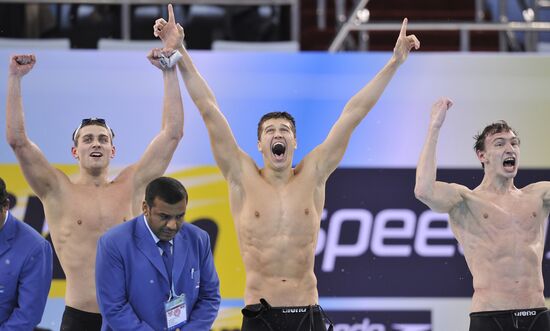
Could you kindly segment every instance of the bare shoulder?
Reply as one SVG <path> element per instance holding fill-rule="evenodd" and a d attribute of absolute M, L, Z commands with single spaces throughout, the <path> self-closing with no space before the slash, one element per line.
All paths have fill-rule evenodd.
<path fill-rule="evenodd" d="M 252 170 L 252 169 L 256 170 L 260 170 L 259 169 L 256 163 L 251 156 L 239 148 L 239 157 L 241 161 L 245 171 Z"/>
<path fill-rule="evenodd" d="M 312 153 L 310 153 L 295 166 L 294 171 L 294 175 L 300 178 L 307 178 L 312 179 L 320 183 L 324 183 L 326 180 L 325 176 L 321 176 L 321 174 L 317 166 L 318 162 L 314 162 L 313 159 L 308 157 Z"/>
<path fill-rule="evenodd" d="M 137 164 L 133 164 L 124 168 L 112 181 L 109 187 L 112 189 L 126 191 L 128 190 L 135 193 L 136 196 L 141 197 L 145 193 L 145 189 L 149 182 L 143 182 L 138 179 L 137 172 L 138 166 Z"/>
<path fill-rule="evenodd" d="M 244 185 L 250 184 L 254 185 L 256 179 L 261 179 L 260 170 L 253 158 L 245 152 L 240 149 L 238 151 L 239 155 L 234 157 L 238 158 L 239 166 L 233 171 L 227 174 L 226 179 L 229 185 L 231 190 L 234 192 L 240 191 Z"/>
<path fill-rule="evenodd" d="M 449 183 L 436 181 L 432 194 L 428 197 L 423 198 L 419 197 L 420 200 L 428 205 L 433 211 L 452 214 L 454 211 L 461 210 L 469 206 L 469 202 L 475 199 L 475 192 L 463 185 L 455 183 Z"/>
<path fill-rule="evenodd" d="M 480 204 L 482 204 L 485 199 L 482 192 L 478 189 L 480 188 L 471 189 L 464 185 L 455 183 L 448 183 L 449 186 L 453 192 L 456 192 L 451 196 L 455 197 L 448 202 L 450 203 L 448 212 L 450 216 L 450 220 L 454 223 L 459 222 L 459 223 L 465 220 L 465 216 L 478 208 Z M 442 196 L 446 196 L 443 193 Z"/>
<path fill-rule="evenodd" d="M 550 190 L 550 181 L 539 181 L 541 182 L 536 182 L 528 185 L 521 189 L 519 190 L 525 193 L 544 193 Z"/>
<path fill-rule="evenodd" d="M 58 200 L 65 192 L 69 192 L 71 187 L 74 185 L 71 181 L 68 175 L 63 172 L 63 171 L 59 169 L 54 167 L 53 172 L 54 178 L 43 196 L 39 196 L 40 199 L 54 199 Z"/>
<path fill-rule="evenodd" d="M 137 167 L 136 163 L 126 167 L 115 177 L 114 182 L 121 183 L 130 182 L 131 180 L 132 182 L 135 177 Z"/>
<path fill-rule="evenodd" d="M 68 175 L 57 167 L 54 167 L 55 180 L 56 180 L 62 185 L 68 185 L 73 183 L 70 180 Z"/>
<path fill-rule="evenodd" d="M 61 219 L 67 208 L 67 206 L 72 206 L 74 199 L 78 194 L 78 185 L 72 182 L 68 175 L 61 170 L 54 167 L 53 170 L 54 180 L 55 184 L 48 189 L 46 194 L 40 195 L 36 192 L 44 206 L 47 218 L 50 225 Z"/>
<path fill-rule="evenodd" d="M 522 193 L 531 195 L 542 199 L 545 205 L 550 206 L 550 181 L 541 181 L 529 185 L 525 187 L 520 190 Z"/>
<path fill-rule="evenodd" d="M 305 155 L 303 159 L 296 165 L 295 170 L 295 174 L 298 174 L 315 176 L 324 183 L 328 177 L 332 172 L 326 174 L 321 170 L 323 169 L 322 164 L 324 161 L 321 156 L 321 151 L 320 153 L 321 146 L 318 146 Z"/>
<path fill-rule="evenodd" d="M 315 167 L 319 162 L 323 162 L 322 157 L 323 153 L 323 149 L 327 149 L 326 145 L 321 144 L 319 145 L 318 145 L 306 154 L 300 163 L 305 165 Z"/>
<path fill-rule="evenodd" d="M 470 194 L 474 193 L 474 190 L 472 190 L 464 185 L 455 183 L 449 183 L 450 187 L 457 191 L 457 193 L 461 195 L 465 198 Z"/>

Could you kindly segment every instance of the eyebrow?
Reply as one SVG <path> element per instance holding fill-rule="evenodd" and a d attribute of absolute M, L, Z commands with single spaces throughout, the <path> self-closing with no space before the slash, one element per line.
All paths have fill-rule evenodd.
<path fill-rule="evenodd" d="M 161 212 L 157 214 L 161 215 L 160 216 L 173 218 L 176 217 L 176 218 L 179 217 L 184 217 L 186 213 L 185 212 L 180 214 L 172 214 Z"/>
<path fill-rule="evenodd" d="M 264 131 L 268 129 L 269 128 L 276 127 L 274 126 L 276 125 L 272 124 L 267 126 L 264 128 Z M 284 127 L 288 129 L 291 129 L 291 126 L 288 125 L 283 123 L 284 124 L 280 124 Z"/>
<path fill-rule="evenodd" d="M 82 134 L 82 139 L 87 138 L 94 137 L 94 134 L 90 133 L 87 134 L 83 135 Z M 108 139 L 109 135 L 102 133 L 100 135 L 99 133 L 97 137 L 100 138 L 107 137 Z"/>
<path fill-rule="evenodd" d="M 493 142 L 502 141 L 519 141 L 519 138 L 518 137 L 506 138 L 502 137 L 498 137 L 494 139 L 493 138 Z"/>

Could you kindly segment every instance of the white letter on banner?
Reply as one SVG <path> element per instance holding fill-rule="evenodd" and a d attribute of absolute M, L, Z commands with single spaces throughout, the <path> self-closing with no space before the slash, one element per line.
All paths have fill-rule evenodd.
<path fill-rule="evenodd" d="M 395 244 L 385 244 L 384 239 L 397 239 L 412 238 L 414 235 L 414 231 L 416 218 L 416 214 L 412 211 L 408 209 L 387 209 L 380 212 L 375 217 L 371 247 L 373 254 L 380 256 L 407 257 L 411 255 L 412 249 L 409 244 L 403 244 L 399 245 Z M 388 229 L 387 224 L 391 221 L 403 222 L 403 226 Z"/>
<path fill-rule="evenodd" d="M 448 221 L 448 214 L 438 213 L 429 210 L 427 210 L 421 214 L 418 221 L 417 232 L 415 239 L 414 247 L 418 255 L 428 257 L 449 257 L 454 255 L 455 251 L 454 245 L 432 245 L 428 244 L 428 239 L 453 239 L 454 237 Z M 436 221 L 445 221 L 447 227 L 443 228 L 430 228 L 430 224 Z"/>
<path fill-rule="evenodd" d="M 353 256 L 358 256 L 362 254 L 367 250 L 369 237 L 372 224 L 372 215 L 369 211 L 362 209 L 342 209 L 335 212 L 330 219 L 324 257 L 322 265 L 322 270 L 325 272 L 332 272 L 334 269 L 336 257 Z M 343 222 L 350 222 L 352 221 L 358 221 L 360 224 L 356 244 L 347 245 L 340 245 L 339 242 Z"/>

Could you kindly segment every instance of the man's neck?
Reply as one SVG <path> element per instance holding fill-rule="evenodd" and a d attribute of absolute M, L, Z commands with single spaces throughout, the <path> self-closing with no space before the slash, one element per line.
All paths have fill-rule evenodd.
<path fill-rule="evenodd" d="M 514 178 L 509 178 L 498 176 L 492 176 L 485 174 L 485 175 L 480 186 L 483 190 L 499 194 L 504 194 L 516 190 L 514 183 Z"/>
<path fill-rule="evenodd" d="M 282 169 L 273 169 L 268 167 L 264 167 L 260 172 L 261 176 L 265 179 L 270 183 L 275 185 L 280 184 L 285 184 L 290 181 L 290 180 L 294 175 L 294 168 L 290 167 Z"/>
<path fill-rule="evenodd" d="M 108 172 L 106 167 L 105 169 L 94 171 L 90 171 L 85 169 L 81 169 L 81 171 L 79 175 L 75 181 L 76 184 L 88 185 L 92 185 L 97 187 L 102 186 L 110 182 L 107 174 Z"/>

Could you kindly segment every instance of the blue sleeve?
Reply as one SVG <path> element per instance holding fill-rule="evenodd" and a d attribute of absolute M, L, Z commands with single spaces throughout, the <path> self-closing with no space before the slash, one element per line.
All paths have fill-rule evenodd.
<path fill-rule="evenodd" d="M 144 322 L 139 319 L 129 302 L 125 282 L 125 271 L 123 263 L 123 258 L 116 246 L 104 236 L 98 241 L 96 261 L 96 292 L 99 309 L 104 320 L 103 323 L 107 323 L 112 329 L 119 331 L 154 331 L 154 329 Z"/>
<path fill-rule="evenodd" d="M 188 323 L 180 328 L 181 331 L 209 331 L 217 316 L 221 299 L 219 289 L 219 279 L 215 268 L 208 235 L 204 232 L 204 247 L 202 247 L 201 272 L 200 286 L 198 298 L 188 319 Z"/>
<path fill-rule="evenodd" d="M 24 263 L 18 280 L 17 291 L 17 305 L 9 317 L 4 323 L 0 325 L 0 331 L 26 331 L 31 330 L 40 323 L 46 303 L 51 284 L 52 276 L 52 250 L 49 242 L 44 240 L 28 255 Z"/>

